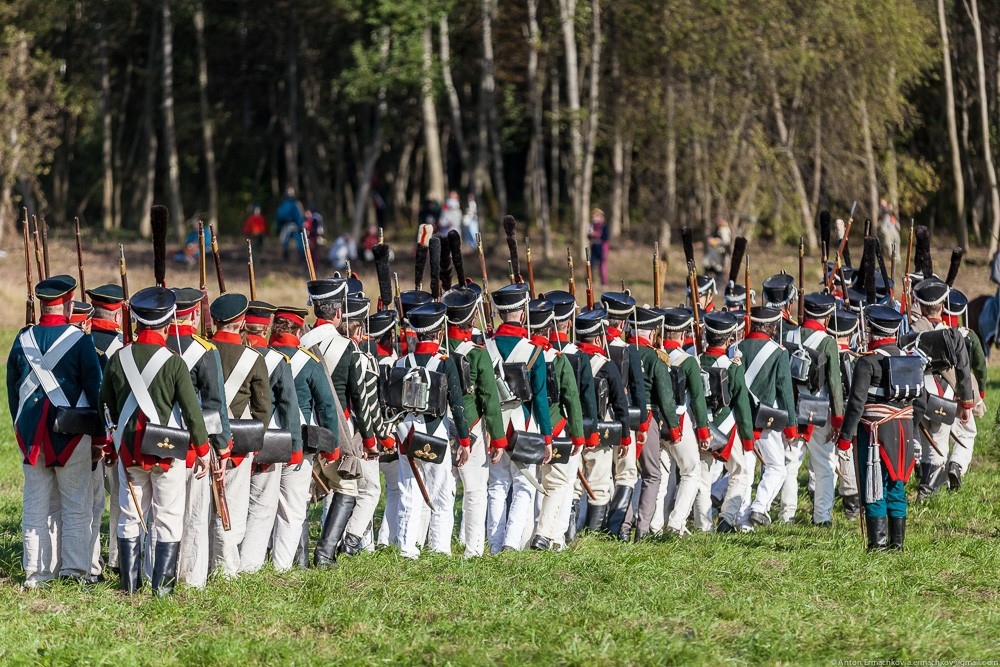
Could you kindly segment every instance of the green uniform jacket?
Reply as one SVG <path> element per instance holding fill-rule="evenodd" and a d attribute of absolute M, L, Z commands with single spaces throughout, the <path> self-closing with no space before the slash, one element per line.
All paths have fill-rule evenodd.
<path fill-rule="evenodd" d="M 688 412 L 693 414 L 693 428 L 699 442 L 710 439 L 710 433 L 708 429 L 708 414 L 704 392 L 704 387 L 701 375 L 700 365 L 697 358 L 682 350 L 680 341 L 664 341 L 664 347 L 670 355 L 673 363 L 674 356 L 679 352 L 684 356 L 679 365 L 680 371 L 684 373 L 687 386 L 687 399 Z"/>
<path fill-rule="evenodd" d="M 308 359 L 293 380 L 297 397 L 297 403 L 303 425 L 310 424 L 319 425 L 331 431 L 336 442 L 339 438 L 338 417 L 330 381 L 326 376 L 324 367 L 314 355 L 306 349 L 295 346 L 275 344 L 272 338 L 271 348 L 280 352 L 290 359 L 299 351 L 308 355 Z"/>
<path fill-rule="evenodd" d="M 554 371 L 559 392 L 559 403 L 550 403 L 550 423 L 557 424 L 562 418 L 566 418 L 566 430 L 574 445 L 582 446 L 585 442 L 585 435 L 583 427 L 583 415 L 578 388 L 572 364 L 566 355 L 557 351 L 551 362 Z"/>
<path fill-rule="evenodd" d="M 451 410 L 451 418 L 457 432 L 460 445 L 464 447 L 471 446 L 469 423 L 466 417 L 464 399 L 462 395 L 460 376 L 454 360 L 449 357 L 444 357 L 437 368 L 437 372 L 443 373 L 446 377 L 449 406 Z M 418 367 L 426 367 L 433 356 L 439 352 L 439 346 L 432 342 L 422 342 L 417 345 L 414 358 Z M 440 419 L 428 419 L 426 423 L 428 433 L 432 433 L 436 430 Z"/>
<path fill-rule="evenodd" d="M 270 352 L 281 355 L 281 359 L 276 365 L 269 377 L 269 382 L 271 390 L 272 416 L 276 416 L 281 428 L 288 430 L 291 435 L 293 447 L 293 456 L 291 463 L 296 463 L 301 460 L 302 443 L 301 424 L 297 393 L 288 358 L 283 352 L 272 350 L 265 345 L 256 345 L 252 348 L 263 356 L 266 364 L 266 355 Z M 270 427 L 270 420 L 264 423 Z"/>
<path fill-rule="evenodd" d="M 753 365 L 755 357 L 771 344 L 779 348 L 769 357 L 748 388 L 758 400 L 769 405 L 775 405 L 788 413 L 788 421 L 783 434 L 789 438 L 796 437 L 798 431 L 793 389 L 789 366 L 789 356 L 787 350 L 780 346 L 764 333 L 752 332 L 738 345 L 745 371 Z"/>
<path fill-rule="evenodd" d="M 178 405 L 198 456 L 205 456 L 208 452 L 208 438 L 198 399 L 186 365 L 178 356 L 172 356 L 155 377 L 148 390 L 156 409 L 158 422 L 166 424 L 174 405 Z M 136 410 L 125 424 L 120 423 L 121 412 L 131 392 L 129 384 L 121 365 L 119 354 L 114 354 L 107 364 L 100 395 L 100 405 L 107 405 L 113 421 L 119 429 L 124 429 L 119 453 L 125 466 L 140 465 L 147 469 L 157 464 L 166 469 L 172 460 L 140 455 L 140 445 L 146 421 L 140 410 Z M 163 337 L 149 332 L 140 332 L 136 342 L 131 346 L 137 367 L 141 372 L 157 350 L 163 346 Z"/>
<path fill-rule="evenodd" d="M 721 408 L 713 413 L 713 425 L 720 426 L 733 412 L 738 433 L 746 452 L 752 449 L 754 439 L 753 428 L 753 418 L 750 398 L 745 381 L 745 370 L 743 364 L 735 362 L 730 364 L 727 370 L 730 395 L 730 404 Z M 700 360 L 702 368 L 707 369 L 715 365 L 717 358 L 726 355 L 724 351 L 716 352 L 711 348 L 702 355 Z"/>
<path fill-rule="evenodd" d="M 839 349 L 835 338 L 826 332 L 826 326 L 814 319 L 806 319 L 801 327 L 792 330 L 799 334 L 788 333 L 783 344 L 790 353 L 797 349 L 800 335 L 803 342 L 809 339 L 812 335 L 820 335 L 820 342 L 815 348 L 817 353 L 826 357 L 826 374 L 821 388 L 825 387 L 829 393 L 830 399 L 832 423 L 833 428 L 839 429 L 843 418 L 844 410 L 844 400 L 839 355 Z M 823 332 L 820 334 L 813 334 L 814 331 Z"/>
<path fill-rule="evenodd" d="M 679 416 L 676 411 L 677 406 L 673 391 L 673 386 L 668 365 L 659 357 L 655 349 L 643 340 L 639 346 L 638 353 L 642 368 L 642 373 L 645 383 L 645 388 L 653 414 L 660 423 L 661 427 L 665 426 L 670 432 L 671 440 L 676 441 L 680 439 L 680 423 Z M 649 426 L 648 419 L 639 429 L 645 431 Z"/>
<path fill-rule="evenodd" d="M 205 348 L 206 352 L 190 370 L 191 381 L 199 398 L 202 410 L 215 410 L 221 415 L 222 433 L 210 435 L 210 441 L 216 452 L 220 453 L 228 449 L 231 438 L 228 411 L 226 407 L 226 398 L 223 391 L 223 379 L 221 361 L 216 346 L 206 339 L 186 331 L 184 327 L 179 327 L 180 331 L 171 330 L 166 337 L 166 346 L 181 356 L 192 345 L 198 345 Z"/>
<path fill-rule="evenodd" d="M 474 388 L 473 392 L 464 395 L 465 415 L 470 425 L 474 425 L 481 417 L 484 421 L 484 431 L 489 434 L 494 447 L 505 447 L 507 442 L 499 401 L 497 385 L 489 354 L 485 349 L 477 345 L 470 349 L 464 357 L 470 368 L 470 382 Z M 447 344 L 448 352 L 453 354 L 463 340 L 448 337 Z M 454 361 L 458 364 L 457 358 L 453 357 Z"/>
<path fill-rule="evenodd" d="M 969 352 L 970 364 L 972 373 L 978 385 L 978 389 L 981 395 L 984 393 L 987 381 L 987 363 L 984 351 L 980 337 L 965 327 L 960 327 L 959 330 L 965 338 Z"/>
<path fill-rule="evenodd" d="M 222 364 L 223 378 L 228 379 L 246 349 L 250 349 L 256 356 L 253 367 L 246 380 L 233 396 L 226 396 L 231 419 L 241 419 L 249 405 L 251 418 L 269 424 L 272 407 L 270 385 L 266 365 L 262 356 L 257 352 L 241 344 L 218 341 L 219 333 L 213 342 L 217 346 Z"/>

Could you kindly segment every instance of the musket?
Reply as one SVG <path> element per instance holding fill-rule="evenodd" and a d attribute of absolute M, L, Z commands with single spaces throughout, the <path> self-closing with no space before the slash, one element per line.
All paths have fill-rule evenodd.
<path fill-rule="evenodd" d="M 841 263 L 845 247 L 848 241 L 854 218 L 854 214 L 858 201 L 854 201 L 851 208 L 849 219 L 846 225 L 844 235 L 840 242 L 836 255 L 835 265 L 833 271 L 828 279 L 827 286 L 832 294 L 833 288 L 833 276 L 836 275 L 841 267 Z M 842 288 L 846 294 L 847 287 L 845 283 Z"/>
<path fill-rule="evenodd" d="M 662 287 L 661 283 L 660 270 L 659 253 L 658 242 L 654 242 L 653 257 L 653 306 L 659 309 L 661 301 L 661 293 Z"/>
<path fill-rule="evenodd" d="M 210 223 L 209 225 L 209 229 L 211 236 L 211 245 L 217 277 L 220 294 L 225 294 L 226 290 L 221 261 L 219 253 L 219 247 L 216 233 L 214 228 L 214 224 Z"/>
<path fill-rule="evenodd" d="M 525 239 L 526 257 L 528 272 L 528 281 L 530 297 L 534 299 L 536 294 L 535 287 L 530 240 L 526 235 Z"/>
<path fill-rule="evenodd" d="M 750 314 L 752 305 L 751 300 L 751 279 L 750 258 L 748 253 L 745 260 L 745 334 L 749 335 L 751 328 L 751 318 Z"/>
<path fill-rule="evenodd" d="M 144 534 L 148 532 L 148 529 L 144 517 L 130 473 L 127 467 L 121 466 L 125 473 L 127 485 L 137 514 L 139 522 Z M 116 428 L 110 414 L 108 406 L 104 404 L 104 415 L 106 434 L 108 441 L 112 441 L 113 434 Z"/>
<path fill-rule="evenodd" d="M 588 496 L 589 500 L 596 502 L 597 498 L 584 473 L 582 468 L 577 468 L 577 477 Z"/>
<path fill-rule="evenodd" d="M 304 229 L 301 233 L 302 234 L 303 246 L 305 253 L 305 257 L 310 280 L 316 280 L 316 273 L 310 246 L 308 234 Z"/>
<path fill-rule="evenodd" d="M 47 238 L 47 223 L 43 217 L 41 221 L 41 245 L 45 274 L 46 279 L 51 275 L 50 270 L 49 256 Z"/>
<path fill-rule="evenodd" d="M 86 302 L 86 293 L 84 269 L 83 253 L 79 217 L 74 217 L 75 231 L 75 235 L 78 263 L 79 285 L 79 289 L 82 301 Z"/>
<path fill-rule="evenodd" d="M 920 423 L 919 428 L 921 432 L 937 453 L 938 455 L 946 458 L 947 455 L 938 444 L 931 435 L 929 431 L 924 423 Z"/>
<path fill-rule="evenodd" d="M 805 304 L 804 299 L 804 238 L 800 235 L 799 252 L 798 299 L 798 320 L 800 327 L 805 318 L 805 313 L 804 308 Z"/>
<path fill-rule="evenodd" d="M 27 216 L 27 210 L 25 207 L 25 219 L 23 225 L 24 258 L 25 266 L 26 289 L 25 316 L 25 325 L 34 325 L 36 317 L 34 290 L 29 245 L 29 224 Z"/>
<path fill-rule="evenodd" d="M 251 300 L 256 300 L 256 294 L 255 271 L 252 246 L 252 241 L 247 238 L 248 262 L 247 266 L 248 268 L 248 275 Z"/>
<path fill-rule="evenodd" d="M 594 309 L 594 296 L 592 280 L 592 272 L 590 252 L 589 248 L 585 250 L 586 268 L 586 289 L 587 309 Z"/>
<path fill-rule="evenodd" d="M 483 279 L 483 299 L 482 299 L 487 328 L 485 333 L 490 337 L 493 335 L 493 313 L 486 265 L 481 235 L 477 233 L 476 240 L 478 255 L 481 272 Z"/>
<path fill-rule="evenodd" d="M 40 244 L 38 221 L 36 216 L 32 216 L 33 224 L 34 222 L 33 237 L 35 259 L 39 281 L 44 279 L 48 276 L 44 271 L 43 261 Z"/>
<path fill-rule="evenodd" d="M 127 277 L 127 268 L 123 244 L 119 244 L 119 265 L 121 286 L 123 292 L 122 315 L 122 324 L 123 336 L 125 344 L 129 344 L 133 342 L 133 337 L 130 313 L 128 280 Z"/>
<path fill-rule="evenodd" d="M 890 271 L 889 278 L 894 281 L 894 276 L 895 272 L 896 262 L 897 247 L 895 243 L 892 243 L 890 247 L 891 252 L 890 265 Z M 893 291 L 889 285 L 886 285 L 887 289 L 891 297 Z"/>
<path fill-rule="evenodd" d="M 210 313 L 207 289 L 207 267 L 205 230 L 203 222 L 199 221 L 199 227 L 198 231 L 199 255 L 200 289 L 202 293 L 202 297 L 200 309 L 201 313 L 200 332 L 203 337 L 210 337 L 211 333 Z"/>
<path fill-rule="evenodd" d="M 210 447 L 210 471 L 213 500 L 215 504 L 216 512 L 220 519 L 224 531 L 231 531 L 231 521 L 228 503 L 225 493 L 225 480 L 217 478 L 216 474 L 220 467 L 220 462 L 214 447 Z"/>
<path fill-rule="evenodd" d="M 510 280 L 512 285 L 516 282 L 515 274 L 513 267 L 513 262 L 510 260 L 508 260 L 508 271 Z"/>
<path fill-rule="evenodd" d="M 907 257 L 903 277 L 903 288 L 900 301 L 901 305 L 900 307 L 901 313 L 908 316 L 909 306 L 909 296 L 911 285 L 909 276 L 911 267 L 911 262 L 914 245 L 914 219 L 911 217 L 910 233 L 909 233 Z"/>
<path fill-rule="evenodd" d="M 567 259 L 569 272 L 568 285 L 568 290 L 575 300 L 576 294 L 575 273 L 574 264 L 571 248 L 567 245 Z"/>
<path fill-rule="evenodd" d="M 692 304 L 694 323 L 694 338 L 695 348 L 698 355 L 702 354 L 702 329 L 700 313 L 701 308 L 699 296 L 696 271 L 693 264 L 689 264 L 689 283 L 692 296 Z"/>

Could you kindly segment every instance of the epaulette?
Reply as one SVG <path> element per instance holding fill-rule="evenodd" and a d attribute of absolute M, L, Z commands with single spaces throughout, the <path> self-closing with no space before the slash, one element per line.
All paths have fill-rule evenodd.
<path fill-rule="evenodd" d="M 306 353 L 310 358 L 319 363 L 319 359 L 316 355 L 306 348 L 301 346 L 297 349 L 299 350 Z"/>
<path fill-rule="evenodd" d="M 207 350 L 212 350 L 217 348 L 211 341 L 196 334 L 192 334 L 191 338 L 196 341 L 200 344 Z"/>

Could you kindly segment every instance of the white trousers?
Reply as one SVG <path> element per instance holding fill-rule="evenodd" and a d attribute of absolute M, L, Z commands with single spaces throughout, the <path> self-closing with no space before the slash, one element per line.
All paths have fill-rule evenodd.
<path fill-rule="evenodd" d="M 728 480 L 720 512 L 721 518 L 734 528 L 740 523 L 741 511 L 750 493 L 756 459 L 752 452 L 745 452 L 741 442 L 738 437 L 733 446 L 729 459 L 725 464 Z"/>
<path fill-rule="evenodd" d="M 399 475 L 400 459 L 381 463 L 379 465 L 384 480 L 386 497 L 382 520 L 378 533 L 378 546 L 388 546 L 398 544 L 399 519 L 400 511 L 400 498 Z"/>
<path fill-rule="evenodd" d="M 23 465 L 24 479 L 22 511 L 22 563 L 25 573 L 25 586 L 31 587 L 59 576 L 84 577 L 90 573 L 92 557 L 91 543 L 93 519 L 93 504 L 91 464 L 91 448 L 87 437 L 75 447 L 64 467 L 45 467 L 44 453 L 35 466 Z"/>
<path fill-rule="evenodd" d="M 614 487 L 614 466 L 617 447 L 599 445 L 595 447 L 584 447 L 582 451 L 579 466 L 583 471 L 589 485 L 595 496 L 593 500 L 588 497 L 586 502 L 591 506 L 600 506 L 607 505 L 612 498 Z M 574 493 L 576 498 L 581 498 L 586 494 L 580 481 L 574 481 Z"/>
<path fill-rule="evenodd" d="M 362 459 L 361 463 L 362 477 L 357 480 L 358 489 L 357 500 L 346 528 L 346 533 L 360 537 L 364 537 L 373 523 L 374 515 L 381 497 L 380 467 L 377 459 L 369 460 Z"/>
<path fill-rule="evenodd" d="M 921 445 L 920 462 L 929 463 L 935 467 L 943 466 L 948 462 L 952 442 L 949 436 L 952 426 L 930 422 L 925 419 L 921 422 L 927 429 L 933 441 L 933 445 L 924 435 L 922 429 L 916 429 L 919 434 L 918 438 Z"/>
<path fill-rule="evenodd" d="M 233 577 L 239 572 L 240 564 L 239 547 L 245 537 L 247 524 L 253 463 L 253 454 L 248 454 L 238 466 L 227 468 L 225 482 L 226 499 L 228 504 L 231 528 L 228 532 L 224 530 L 221 519 L 216 515 L 212 516 L 210 535 L 210 572 L 220 571 L 224 576 Z"/>
<path fill-rule="evenodd" d="M 564 541 L 569 513 L 568 508 L 564 515 L 564 506 L 570 505 L 572 490 L 575 484 L 580 455 L 577 455 L 562 463 L 541 465 L 541 483 L 547 494 L 541 497 L 541 505 L 535 530 L 536 534 L 547 539 L 552 543 L 560 544 Z"/>
<path fill-rule="evenodd" d="M 286 571 L 292 568 L 307 517 L 310 498 L 310 491 L 315 454 L 303 454 L 303 461 L 295 465 L 281 465 L 278 500 L 271 538 L 272 564 L 277 571 Z"/>
<path fill-rule="evenodd" d="M 112 466 L 101 466 L 103 477 L 102 489 L 107 492 L 108 498 L 109 523 L 108 540 L 108 563 L 113 567 L 118 567 L 118 553 L 116 536 L 119 513 L 118 499 L 119 487 L 119 479 L 117 465 Z"/>
<path fill-rule="evenodd" d="M 243 541 L 239 546 L 239 572 L 256 572 L 264 565 L 276 518 L 281 488 L 281 473 L 283 465 L 279 463 L 267 466 L 264 470 L 257 470 L 252 473 L 250 483 L 250 493 L 246 527 Z"/>
<path fill-rule="evenodd" d="M 699 450 L 698 477 L 698 484 L 697 493 L 693 507 L 693 516 L 695 528 L 699 531 L 709 533 L 714 531 L 714 525 L 711 514 L 712 506 L 711 488 L 718 468 L 721 464 L 711 453 Z"/>
<path fill-rule="evenodd" d="M 404 558 L 418 559 L 421 546 L 426 542 L 429 548 L 438 553 L 451 554 L 451 540 L 454 524 L 455 481 L 451 471 L 451 447 L 449 443 L 448 452 L 441 463 L 429 463 L 415 460 L 435 510 L 426 505 L 406 456 L 401 457 L 398 474 L 400 492 L 399 523 L 399 547 Z"/>
<path fill-rule="evenodd" d="M 198 588 L 204 587 L 207 581 L 209 561 L 209 531 L 210 519 L 213 512 L 211 483 L 210 476 L 206 475 L 200 479 L 195 478 L 193 467 L 185 470 L 185 482 L 186 486 L 185 507 L 178 570 L 178 580 L 190 586 Z"/>
<path fill-rule="evenodd" d="M 839 452 L 835 452 L 837 459 L 837 463 L 836 472 L 839 478 L 839 492 L 841 496 L 858 495 L 858 491 L 857 472 L 855 466 L 853 448 L 847 450 L 847 460 L 841 460 Z"/>
<path fill-rule="evenodd" d="M 673 508 L 667 520 L 667 529 L 676 532 L 682 532 L 686 527 L 686 522 L 692 511 L 701 481 L 701 459 L 700 452 L 689 414 L 685 414 L 683 420 L 682 437 L 678 443 L 668 443 L 664 448 L 678 469 L 680 476 L 675 495 Z"/>
<path fill-rule="evenodd" d="M 488 490 L 490 470 L 485 439 L 483 435 L 483 423 L 481 419 L 471 428 L 474 443 L 471 449 L 469 459 L 457 472 L 462 482 L 463 490 L 461 532 L 461 540 L 465 547 L 464 557 L 473 557 L 482 556 L 484 552 L 486 531 Z"/>
<path fill-rule="evenodd" d="M 505 547 L 520 549 L 527 526 L 534 522 L 535 489 L 527 480 L 525 475 L 537 475 L 537 465 L 526 465 L 523 470 L 517 468 L 505 453 L 499 462 L 490 466 L 489 477 L 487 523 L 487 533 L 491 553 L 497 554 Z M 508 508 L 507 499 L 511 493 L 511 501 Z"/>
<path fill-rule="evenodd" d="M 753 502 L 745 510 L 743 516 L 743 523 L 748 521 L 750 512 L 757 512 L 768 515 L 770 507 L 780 490 L 785 478 L 785 450 L 781 432 L 770 430 L 765 430 L 757 442 L 757 449 L 763 460 L 764 466 Z"/>
<path fill-rule="evenodd" d="M 104 473 L 105 465 L 100 460 L 91 474 L 91 490 L 93 502 L 92 511 L 93 511 L 91 529 L 91 560 L 90 575 L 96 577 L 103 573 L 101 525 L 105 507 Z"/>
<path fill-rule="evenodd" d="M 559 547 L 565 545 L 565 537 L 569 527 L 570 516 L 572 511 L 572 503 L 576 497 L 576 488 L 581 486 L 577 478 L 577 472 L 581 464 L 582 453 L 575 456 L 571 456 L 569 461 L 565 464 L 563 473 L 570 481 L 569 485 L 564 492 L 564 496 L 555 526 L 551 531 L 555 534 L 551 539 L 554 546 Z"/>
<path fill-rule="evenodd" d="M 974 418 L 970 418 L 968 422 L 964 424 L 958 419 L 952 425 L 949 438 L 951 451 L 949 460 L 958 464 L 963 474 L 968 472 L 972 457 L 974 445 L 977 434 L 977 425 Z"/>
<path fill-rule="evenodd" d="M 145 471 L 140 465 L 127 468 L 119 461 L 119 518 L 116 537 L 128 539 L 140 538 L 142 534 L 138 513 L 128 485 L 128 479 L 132 482 L 137 500 L 152 540 L 143 540 L 146 545 L 158 542 L 172 543 L 182 541 L 184 525 L 184 512 L 186 492 L 184 459 L 176 459 L 165 471 L 157 465 Z M 145 561 L 152 563 L 153 552 L 146 554 Z"/>

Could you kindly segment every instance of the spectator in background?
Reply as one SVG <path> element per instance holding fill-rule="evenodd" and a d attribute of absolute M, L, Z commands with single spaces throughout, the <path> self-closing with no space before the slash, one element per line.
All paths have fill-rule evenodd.
<path fill-rule="evenodd" d="M 254 203 L 252 207 L 250 215 L 245 220 L 242 231 L 245 237 L 250 240 L 255 251 L 259 252 L 263 246 L 263 239 L 267 232 L 267 228 L 266 221 L 261 212 L 262 210 L 258 203 Z"/>
<path fill-rule="evenodd" d="M 418 224 L 431 224 L 437 232 L 438 229 L 441 212 L 440 203 L 435 199 L 428 197 L 425 200 L 418 214 Z"/>
<path fill-rule="evenodd" d="M 361 240 L 361 249 L 362 257 L 365 262 L 370 262 L 374 261 L 373 250 L 374 246 L 379 243 L 378 228 L 374 225 L 369 225 Z"/>
<path fill-rule="evenodd" d="M 591 244 L 591 257 L 592 267 L 598 270 L 601 281 L 602 287 L 607 287 L 607 267 L 609 248 L 609 241 L 610 229 L 606 222 L 604 212 L 599 208 L 593 208 L 591 214 L 591 220 L 588 237 Z"/>
<path fill-rule="evenodd" d="M 462 211 L 457 191 L 452 190 L 449 195 L 444 204 L 440 218 L 440 231 L 441 235 L 446 236 L 451 229 L 460 230 L 462 222 Z"/>
<path fill-rule="evenodd" d="M 327 257 L 328 261 L 334 270 L 339 271 L 346 270 L 348 262 L 357 260 L 357 244 L 348 232 L 344 232 L 335 240 L 331 246 Z"/>
<path fill-rule="evenodd" d="M 879 203 L 879 209 L 877 233 L 878 240 L 881 243 L 883 255 L 888 262 L 893 254 L 893 248 L 895 248 L 895 257 L 898 261 L 900 257 L 900 246 L 901 240 L 899 223 L 892 206 L 885 199 L 881 199 Z"/>
<path fill-rule="evenodd" d="M 479 233 L 478 209 L 475 194 L 471 192 L 467 194 L 467 204 L 465 213 L 462 222 L 464 230 L 463 236 L 465 245 L 470 248 L 475 247 L 476 243 L 476 237 Z"/>
<path fill-rule="evenodd" d="M 276 209 L 276 227 L 279 233 L 279 239 L 281 243 L 283 258 L 288 259 L 290 242 L 294 240 L 299 252 L 299 256 L 304 257 L 304 248 L 301 235 L 305 222 L 305 218 L 302 206 L 295 197 L 295 191 L 293 187 L 288 187 L 285 193 L 285 197 Z"/>
<path fill-rule="evenodd" d="M 199 218 L 193 217 L 189 222 L 190 229 L 185 238 L 182 248 L 175 254 L 174 259 L 175 262 L 192 266 L 196 264 L 200 261 Z M 210 257 L 212 253 L 211 243 L 212 239 L 210 226 L 204 226 L 206 257 Z"/>

